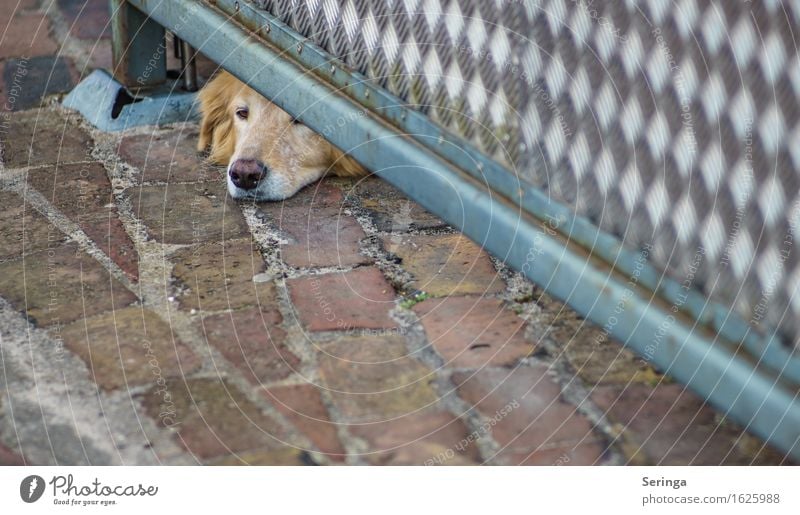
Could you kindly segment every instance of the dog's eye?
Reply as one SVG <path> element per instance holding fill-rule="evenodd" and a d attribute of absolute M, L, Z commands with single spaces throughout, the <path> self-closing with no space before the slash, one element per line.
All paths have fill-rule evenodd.
<path fill-rule="evenodd" d="M 247 119 L 249 114 L 249 110 L 244 107 L 242 107 L 237 109 L 235 113 L 238 118 L 242 120 L 246 120 Z"/>
<path fill-rule="evenodd" d="M 293 117 L 292 119 L 291 117 L 291 123 L 294 124 L 298 124 L 301 122 L 298 119 Z"/>

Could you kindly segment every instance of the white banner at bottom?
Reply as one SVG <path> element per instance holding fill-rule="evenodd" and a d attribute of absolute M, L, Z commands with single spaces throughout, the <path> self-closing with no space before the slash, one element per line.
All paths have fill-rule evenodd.
<path fill-rule="evenodd" d="M 402 514 L 415 513 L 542 513 L 553 509 L 555 513 L 583 509 L 617 513 L 665 513 L 678 509 L 685 513 L 758 513 L 800 513 L 800 469 L 793 467 L 549 467 L 467 467 L 461 468 L 407 467 L 330 467 L 0 467 L 0 500 L 5 514 L 82 513 L 135 514 L 197 508 L 206 513 L 225 510 L 243 510 L 239 512 L 290 513 Z"/>

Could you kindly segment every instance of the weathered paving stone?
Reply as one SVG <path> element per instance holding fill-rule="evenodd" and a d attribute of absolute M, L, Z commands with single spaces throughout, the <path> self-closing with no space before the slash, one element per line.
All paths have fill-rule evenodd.
<path fill-rule="evenodd" d="M 222 379 L 176 379 L 167 382 L 166 386 L 152 389 L 140 399 L 145 411 L 160 426 L 170 427 L 176 431 L 176 441 L 194 455 L 203 460 L 222 457 L 248 450 L 280 449 L 286 436 L 279 424 L 267 416 L 236 387 Z"/>
<path fill-rule="evenodd" d="M 70 28 L 70 34 L 76 38 L 89 40 L 93 42 L 101 38 L 110 38 L 110 22 L 109 3 L 104 0 L 58 0 L 58 5 L 66 20 Z"/>
<path fill-rule="evenodd" d="M 363 457 L 373 465 L 464 465 L 479 463 L 478 448 L 474 445 L 464 445 L 460 443 L 468 437 L 468 430 L 461 420 L 448 413 L 437 411 L 425 410 L 420 412 L 405 415 L 395 420 L 350 426 L 350 433 L 366 440 L 369 444 L 368 454 Z"/>
<path fill-rule="evenodd" d="M 346 458 L 346 452 L 339 439 L 337 432 L 337 425 L 331 422 L 327 409 L 323 403 L 319 389 L 315 386 L 310 384 L 274 387 L 266 390 L 265 395 L 280 412 L 324 454 L 328 456 L 331 460 L 341 462 Z"/>
<path fill-rule="evenodd" d="M 40 168 L 28 172 L 28 185 L 36 189 L 60 211 L 74 222 L 133 280 L 138 280 L 138 254 L 134 244 L 120 221 L 112 192 L 112 187 L 104 168 L 100 163 L 91 162 Z"/>
<path fill-rule="evenodd" d="M 366 236 L 355 219 L 344 212 L 343 195 L 342 190 L 326 181 L 310 185 L 294 196 L 279 203 L 264 203 L 259 206 L 260 211 L 276 226 L 289 242 L 281 247 L 281 256 L 284 262 L 293 267 L 345 266 L 368 263 L 372 261 L 369 257 L 361 255 L 359 242 Z"/>
<path fill-rule="evenodd" d="M 442 356 L 449 366 L 464 368 L 478 368 L 486 366 L 507 366 L 532 353 L 535 347 L 524 339 L 524 321 L 514 313 L 506 308 L 502 300 L 476 297 L 449 297 L 442 299 L 429 299 L 414 306 L 413 309 L 420 318 L 429 340 L 438 353 Z"/>
<path fill-rule="evenodd" d="M 38 107 L 45 96 L 52 94 L 70 91 L 75 84 L 70 62 L 64 56 L 41 56 L 22 59 L 9 59 L 4 67 L 3 81 L 8 92 L 10 110 L 15 111 Z"/>
<path fill-rule="evenodd" d="M 445 227 L 445 223 L 406 197 L 398 190 L 388 183 L 375 177 L 370 177 L 361 181 L 346 193 L 348 197 L 355 196 L 359 198 L 361 207 L 366 210 L 377 230 L 396 234 L 399 239 L 402 234 L 410 230 L 427 229 Z"/>
<path fill-rule="evenodd" d="M 27 177 L 27 184 L 36 189 L 59 210 L 77 222 L 80 217 L 97 212 L 107 212 L 113 199 L 110 181 L 102 164 L 97 162 L 82 163 L 51 166 L 29 171 Z"/>
<path fill-rule="evenodd" d="M 0 444 L 0 466 L 20 466 L 25 465 L 25 461 L 21 456 L 14 451 Z"/>
<path fill-rule="evenodd" d="M 239 369 L 242 375 L 251 382 L 258 385 L 265 384 L 286 378 L 301 365 L 299 359 L 284 346 L 286 332 L 278 326 L 281 322 L 281 315 L 274 306 L 269 307 L 253 308 L 205 317 L 203 321 L 203 330 L 208 342 L 222 353 L 226 359 Z"/>
<path fill-rule="evenodd" d="M 227 195 L 224 184 L 196 183 L 194 184 L 171 184 L 164 186 L 146 186 L 129 190 L 135 215 L 145 224 L 149 236 L 160 243 L 177 244 L 191 244 L 240 238 L 249 234 L 247 226 L 239 208 Z"/>
<path fill-rule="evenodd" d="M 95 260 L 81 251 L 73 244 L 67 244 L 45 251 L 38 252 L 20 260 L 0 263 L 0 295 L 10 301 L 16 310 L 22 312 L 39 327 L 55 324 L 66 324 L 82 318 L 127 306 L 136 301 L 136 296 L 128 290 Z"/>
<path fill-rule="evenodd" d="M 69 122 L 51 110 L 43 109 L 37 109 L 9 115 L 7 127 L 4 125 L 0 131 L 0 147 L 2 147 L 2 160 L 7 168 L 76 162 L 89 160 L 92 142 L 88 134 L 82 129 Z M 7 64 L 4 73 L 9 73 Z M 8 90 L 5 95 L 10 96 Z"/>
<path fill-rule="evenodd" d="M 0 443 L 0 466 L 20 466 L 25 464 L 25 461 L 18 451 L 8 447 L 1 442 Z M 3 411 L 3 399 L 7 398 L 8 392 L 4 391 L 0 391 L 0 419 L 10 416 Z M 0 374 L 0 378 L 4 378 L 2 374 Z"/>
<path fill-rule="evenodd" d="M 547 368 L 541 365 L 513 369 L 486 369 L 476 372 L 458 372 L 453 374 L 452 379 L 457 386 L 460 397 L 475 407 L 488 420 L 479 430 L 480 436 L 489 432 L 502 448 L 495 459 L 499 463 L 512 465 L 536 465 L 553 464 L 588 465 L 596 463 L 602 458 L 604 446 L 599 444 L 589 421 L 572 406 L 560 399 L 560 390 L 556 383 L 547 376 Z"/>
<path fill-rule="evenodd" d="M 536 301 L 541 310 L 531 328 L 534 338 L 548 338 L 568 360 L 574 372 L 582 379 L 592 385 L 618 384 L 623 385 L 634 382 L 649 384 L 657 384 L 664 377 L 632 352 L 624 347 L 603 329 L 582 318 L 568 307 L 545 294 L 537 293 Z"/>
<path fill-rule="evenodd" d="M 233 455 L 221 457 L 207 462 L 208 465 L 219 466 L 240 466 L 244 465 L 259 466 L 297 466 L 314 465 L 308 453 L 300 449 L 289 447 L 285 447 L 278 449 L 269 449 L 240 452 Z"/>
<path fill-rule="evenodd" d="M 96 219 L 96 223 L 86 222 L 86 227 L 82 227 L 85 233 L 92 238 L 99 248 L 115 262 L 130 279 L 134 282 L 138 280 L 138 253 L 125 228 L 118 216 L 116 210 L 109 210 L 105 216 L 99 213 Z"/>
<path fill-rule="evenodd" d="M 41 449 L 43 445 L 49 450 L 47 460 L 56 465 L 74 465 L 78 466 L 95 465 L 110 465 L 114 463 L 114 458 L 104 449 L 99 447 L 93 439 L 84 434 L 80 434 L 75 424 L 71 421 L 58 422 L 55 417 L 50 417 L 47 412 L 43 415 L 41 406 L 34 403 L 15 405 L 14 414 L 16 420 L 26 422 L 24 426 L 26 432 L 25 441 L 21 442 L 21 454 L 26 457 L 33 454 L 43 456 Z M 97 417 L 104 423 L 102 414 Z"/>
<path fill-rule="evenodd" d="M 118 149 L 119 157 L 140 170 L 138 182 L 174 182 L 217 181 L 224 183 L 224 171 L 205 163 L 203 158 L 195 149 L 199 132 L 194 128 L 189 129 L 178 129 L 167 132 L 155 132 L 151 134 L 142 134 L 122 137 Z"/>
<path fill-rule="evenodd" d="M 295 308 L 295 315 L 304 326 L 310 331 L 349 330 L 359 328 L 378 329 L 393 328 L 398 325 L 390 318 L 388 313 L 394 306 L 394 291 L 378 269 L 370 267 L 357 269 L 344 273 L 334 273 L 291 279 L 286 282 Z"/>
<path fill-rule="evenodd" d="M 627 387 L 603 386 L 594 389 L 591 398 L 617 426 L 622 434 L 619 442 L 631 463 L 666 465 L 725 465 L 780 464 L 783 458 L 767 446 L 762 448 L 762 443 L 731 422 L 720 420 L 712 409 L 682 385 L 674 384 L 661 384 L 655 387 L 639 384 L 634 384 Z"/>
<path fill-rule="evenodd" d="M 600 330 L 594 328 L 590 331 L 580 332 L 574 339 L 559 340 L 564 343 L 564 353 L 575 372 L 586 382 L 593 385 L 606 384 L 628 384 L 636 382 L 650 384 L 655 384 L 664 380 L 664 376 L 657 372 L 653 368 L 630 351 L 617 342 L 603 337 Z"/>
<path fill-rule="evenodd" d="M 199 367 L 199 361 L 189 348 L 173 334 L 169 325 L 148 309 L 137 307 L 128 307 L 95 317 L 77 321 L 58 332 L 66 347 L 79 356 L 86 364 L 96 383 L 107 391 L 135 386 L 165 384 L 166 379 L 172 377 L 183 377 Z"/>
<path fill-rule="evenodd" d="M 295 267 L 347 266 L 372 262 L 371 258 L 360 254 L 360 242 L 366 235 L 354 217 L 342 213 L 337 207 L 325 208 L 287 207 L 273 214 L 273 222 L 283 234 L 288 237 L 289 243 L 281 247 L 281 257 L 286 264 Z"/>
<path fill-rule="evenodd" d="M 176 252 L 170 259 L 174 263 L 173 274 L 183 292 L 179 298 L 182 308 L 200 310 L 204 312 L 240 308 L 246 306 L 274 306 L 276 296 L 274 284 L 265 273 L 265 266 L 262 258 L 250 238 L 226 241 L 222 243 L 208 243 L 185 248 Z"/>
<path fill-rule="evenodd" d="M 24 205 L 22 197 L 10 192 L 0 191 L 0 243 L 0 260 L 15 259 L 28 254 L 46 249 L 50 246 L 57 247 L 66 240 L 66 236 L 29 205 Z"/>
<path fill-rule="evenodd" d="M 50 35 L 50 22 L 45 14 L 37 13 L 21 13 L 21 9 L 15 12 L 14 5 L 10 6 L 4 6 L 3 12 L 0 12 L 0 24 L 3 28 L 2 44 L 0 44 L 0 59 L 15 58 L 49 55 L 55 54 L 58 49 L 57 45 Z"/>
<path fill-rule="evenodd" d="M 413 287 L 434 296 L 469 294 L 489 294 L 501 292 L 505 287 L 502 279 L 494 268 L 488 255 L 482 249 L 462 235 L 408 235 L 398 238 L 394 235 L 383 238 L 384 247 L 402 259 L 402 267 L 414 276 Z"/>
<path fill-rule="evenodd" d="M 333 342 L 321 344 L 318 358 L 322 387 L 329 389 L 329 394 L 345 422 L 352 423 L 381 421 L 415 412 L 435 404 L 438 398 L 431 384 L 434 380 L 433 372 L 407 354 L 403 338 L 396 336 L 358 336 L 341 338 Z"/>
<path fill-rule="evenodd" d="M 598 457 L 598 445 L 579 445 L 575 447 L 562 447 L 557 445 L 553 448 L 538 448 L 533 451 L 524 450 L 520 452 L 506 451 L 501 452 L 495 460 L 497 464 L 512 466 L 522 465 L 545 466 L 579 466 L 599 464 L 602 460 L 602 456 Z"/>

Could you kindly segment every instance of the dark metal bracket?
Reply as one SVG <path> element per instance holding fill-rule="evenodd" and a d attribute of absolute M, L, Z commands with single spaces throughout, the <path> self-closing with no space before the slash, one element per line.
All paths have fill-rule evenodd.
<path fill-rule="evenodd" d="M 79 111 L 94 125 L 103 131 L 119 131 L 138 126 L 168 124 L 197 118 L 198 114 L 195 104 L 198 81 L 194 48 L 177 36 L 173 37 L 176 52 L 181 64 L 181 70 L 176 79 L 171 79 L 167 69 L 167 54 L 166 31 L 164 27 L 125 0 L 110 0 L 113 32 L 112 36 L 113 76 L 101 70 L 96 70 L 82 81 L 64 100 L 63 106 Z"/>

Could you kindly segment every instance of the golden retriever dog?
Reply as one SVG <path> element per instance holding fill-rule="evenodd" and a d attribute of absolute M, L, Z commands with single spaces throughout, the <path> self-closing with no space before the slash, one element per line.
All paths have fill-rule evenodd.
<path fill-rule="evenodd" d="M 227 165 L 227 187 L 232 198 L 249 198 L 257 200 L 281 200 L 289 197 L 305 186 L 319 179 L 328 172 L 340 176 L 359 176 L 367 173 L 360 165 L 337 149 L 309 128 L 297 122 L 287 113 L 230 74 L 223 71 L 203 87 L 199 95 L 202 120 L 197 150 L 204 151 L 210 146 L 209 159 L 214 163 Z"/>

